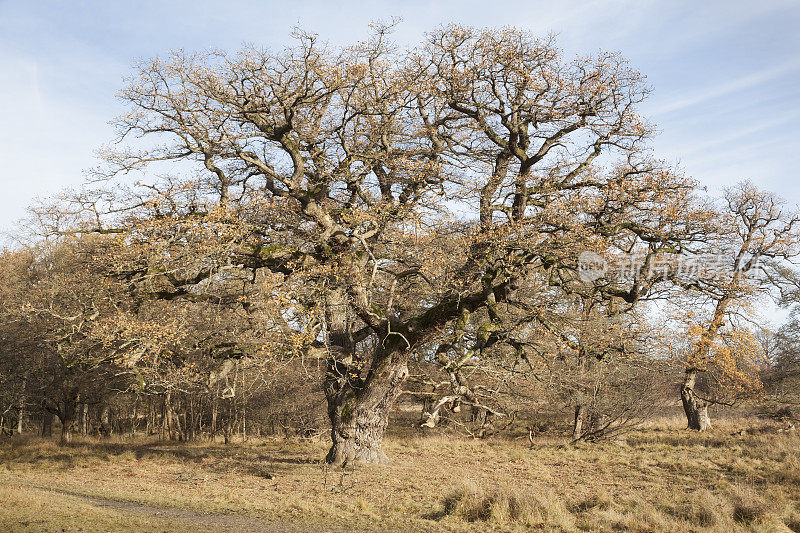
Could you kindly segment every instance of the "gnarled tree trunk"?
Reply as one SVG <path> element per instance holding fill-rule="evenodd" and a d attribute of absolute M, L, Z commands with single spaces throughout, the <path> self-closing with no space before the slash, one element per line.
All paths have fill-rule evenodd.
<path fill-rule="evenodd" d="M 687 417 L 688 429 L 700 431 L 704 431 L 711 428 L 711 422 L 708 413 L 708 403 L 707 401 L 697 397 L 695 390 L 696 380 L 698 372 L 697 368 L 687 368 L 685 374 L 685 379 L 681 391 L 681 396 L 684 409 Z"/>
<path fill-rule="evenodd" d="M 387 334 L 383 340 L 375 349 L 369 369 L 364 377 L 364 361 L 357 352 L 351 329 L 351 320 L 347 298 L 342 290 L 334 290 L 327 294 L 326 317 L 328 324 L 328 356 L 326 377 L 324 385 L 331 428 L 332 445 L 325 460 L 330 464 L 345 466 L 352 462 L 375 463 L 386 463 L 388 459 L 382 449 L 383 435 L 388 423 L 389 412 L 400 392 L 408 374 L 407 366 L 408 352 L 399 348 L 401 340 Z"/>
<path fill-rule="evenodd" d="M 401 391 L 408 374 L 405 356 L 399 353 L 389 355 L 383 354 L 375 356 L 389 360 L 381 361 L 362 385 L 345 382 L 344 384 L 329 373 L 329 377 L 326 381 L 326 393 L 328 400 L 328 412 L 331 424 L 331 433 L 332 445 L 325 460 L 331 464 L 344 466 L 352 462 L 373 463 L 387 463 L 388 459 L 382 448 L 383 436 L 388 423 L 389 413 Z"/>

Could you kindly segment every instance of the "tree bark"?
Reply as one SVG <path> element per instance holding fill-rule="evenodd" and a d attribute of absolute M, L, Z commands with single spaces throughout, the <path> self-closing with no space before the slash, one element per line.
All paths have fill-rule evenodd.
<path fill-rule="evenodd" d="M 348 299 L 343 290 L 337 289 L 326 293 L 326 319 L 328 330 L 328 351 L 327 369 L 324 386 L 331 426 L 332 445 L 326 457 L 328 464 L 344 466 L 352 462 L 375 463 L 385 463 L 389 461 L 382 449 L 383 435 L 388 423 L 389 413 L 408 375 L 407 362 L 409 356 L 406 341 L 387 331 L 374 350 L 369 367 L 365 373 L 365 362 L 357 351 L 351 329 L 352 323 Z"/>
<path fill-rule="evenodd" d="M 681 396 L 683 405 L 687 419 L 689 429 L 700 431 L 711 429 L 711 422 L 708 413 L 708 402 L 702 399 L 697 397 L 695 390 L 696 381 L 698 370 L 694 368 L 689 368 L 686 370 L 684 383 L 681 390 Z"/>
<path fill-rule="evenodd" d="M 212 414 L 211 418 L 210 439 L 212 441 L 214 441 L 216 436 L 217 430 L 218 403 L 216 396 L 212 399 Z"/>
<path fill-rule="evenodd" d="M 113 431 L 112 425 L 110 421 L 110 408 L 108 405 L 104 405 L 101 410 L 100 419 L 100 424 L 99 431 L 102 437 L 109 437 Z"/>
<path fill-rule="evenodd" d="M 184 428 L 185 428 L 185 411 L 183 408 L 181 400 L 179 396 L 176 402 L 176 409 L 172 411 L 172 417 L 173 423 L 175 427 L 175 431 L 176 437 L 179 442 L 184 442 L 186 439 Z"/>
<path fill-rule="evenodd" d="M 59 418 L 62 424 L 60 443 L 63 444 L 69 444 L 72 440 L 72 431 L 76 416 L 77 401 L 73 399 L 64 400 Z"/>
<path fill-rule="evenodd" d="M 45 410 L 43 414 L 42 419 L 41 436 L 46 438 L 52 437 L 52 424 L 54 415 L 51 411 Z"/>
<path fill-rule="evenodd" d="M 584 433 L 584 425 L 586 418 L 586 414 L 587 408 L 585 404 L 580 404 L 575 406 L 575 412 L 573 430 L 572 438 L 577 441 L 583 437 Z"/>
<path fill-rule="evenodd" d="M 130 431 L 131 438 L 135 438 L 138 424 L 138 416 L 139 398 L 137 394 L 134 404 L 132 408 L 131 422 Z"/>
<path fill-rule="evenodd" d="M 230 404 L 230 400 L 227 410 L 227 414 L 223 429 L 224 437 L 224 444 L 229 444 L 231 439 L 232 426 L 233 420 L 233 416 L 232 407 Z"/>
<path fill-rule="evenodd" d="M 174 430 L 175 432 L 174 415 L 172 405 L 171 391 L 167 391 L 164 396 L 163 403 L 163 420 L 166 431 L 166 435 L 169 440 L 175 440 Z"/>
<path fill-rule="evenodd" d="M 583 332 L 581 335 L 581 344 L 578 350 L 576 364 L 576 386 L 574 412 L 573 442 L 583 438 L 587 430 L 588 420 L 587 421 L 588 410 L 587 406 L 588 392 L 588 382 L 587 375 L 590 370 L 591 361 L 590 356 L 587 352 Z M 587 324 L 591 316 L 592 304 L 586 300 L 583 300 L 583 308 L 581 314 L 582 322 Z"/>
<path fill-rule="evenodd" d="M 246 406 L 242 406 L 242 424 L 241 422 L 242 437 L 243 441 L 247 442 L 247 427 L 246 420 L 247 422 L 246 415 Z"/>
<path fill-rule="evenodd" d="M 18 410 L 17 429 L 16 427 L 17 434 L 22 434 L 24 427 L 25 406 L 27 398 L 26 395 L 26 383 L 27 382 L 23 381 Z"/>
<path fill-rule="evenodd" d="M 24 399 L 20 404 L 18 411 L 17 425 L 16 430 L 17 434 L 23 434 L 23 421 L 25 412 L 24 405 Z"/>
<path fill-rule="evenodd" d="M 390 410 L 401 391 L 408 374 L 405 357 L 398 353 L 389 356 L 375 355 L 380 358 L 388 357 L 361 387 L 345 384 L 343 391 L 337 391 L 331 377 L 326 382 L 326 395 L 328 399 L 328 412 L 331 423 L 331 433 L 332 445 L 325 460 L 330 464 L 345 466 L 353 462 L 372 463 L 387 463 L 388 459 L 382 448 L 383 436 L 388 423 Z"/>
<path fill-rule="evenodd" d="M 81 404 L 79 426 L 81 435 L 85 436 L 88 434 L 89 422 L 89 407 L 87 403 Z"/>
<path fill-rule="evenodd" d="M 147 401 L 146 408 L 147 408 L 145 424 L 145 435 L 150 437 L 151 433 L 153 425 L 152 421 L 154 417 L 153 416 L 153 410 L 151 398 L 147 396 L 146 403 Z"/>

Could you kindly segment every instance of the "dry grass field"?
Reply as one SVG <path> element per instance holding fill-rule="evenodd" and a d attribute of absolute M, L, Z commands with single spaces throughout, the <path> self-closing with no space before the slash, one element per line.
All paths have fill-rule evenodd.
<path fill-rule="evenodd" d="M 35 438 L 16 438 L 0 443 L 0 531 L 354 531 L 365 530 L 444 531 L 526 530 L 571 531 L 800 531 L 800 437 L 794 432 L 778 432 L 778 424 L 754 421 L 719 422 L 711 432 L 701 434 L 685 431 L 678 419 L 651 425 L 614 442 L 570 445 L 565 439 L 542 437 L 530 444 L 526 438 L 467 439 L 446 434 L 400 435 L 395 429 L 385 444 L 393 463 L 385 466 L 358 466 L 344 470 L 326 469 L 320 462 L 327 445 L 325 440 L 256 440 L 230 445 L 203 443 L 181 444 L 139 440 L 82 440 L 66 448 Z"/>

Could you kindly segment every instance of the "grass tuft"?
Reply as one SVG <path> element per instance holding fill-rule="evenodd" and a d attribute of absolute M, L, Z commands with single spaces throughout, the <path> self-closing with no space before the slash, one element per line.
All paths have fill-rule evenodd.
<path fill-rule="evenodd" d="M 539 527 L 546 524 L 569 524 L 573 519 L 560 498 L 551 493 L 540 491 L 531 492 L 518 487 L 508 486 L 490 489 L 485 489 L 472 484 L 466 484 L 443 499 L 443 516 L 455 517 L 470 522 L 483 522 L 495 524 L 518 524 L 530 527 Z"/>

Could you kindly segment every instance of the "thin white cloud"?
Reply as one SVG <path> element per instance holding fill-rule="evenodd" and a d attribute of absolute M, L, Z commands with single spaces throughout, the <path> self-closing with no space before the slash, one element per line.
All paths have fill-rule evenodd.
<path fill-rule="evenodd" d="M 800 59 L 795 59 L 740 78 L 729 82 L 725 82 L 699 92 L 692 89 L 687 89 L 688 96 L 673 101 L 651 110 L 649 115 L 656 116 L 672 113 L 712 100 L 761 85 L 796 71 L 800 69 Z"/>
<path fill-rule="evenodd" d="M 749 127 L 741 127 L 733 130 L 726 134 L 711 136 L 710 140 L 694 144 L 684 153 L 688 156 L 698 153 L 703 153 L 703 159 L 714 158 L 714 153 L 713 149 L 720 146 L 728 146 L 735 142 L 745 138 L 754 136 L 759 133 L 772 130 L 787 123 L 796 121 L 800 115 L 800 110 L 798 110 L 773 119 L 751 124 Z M 772 135 L 765 135 L 755 140 L 766 142 L 770 142 Z M 736 143 L 740 149 L 745 147 L 740 143 Z"/>

